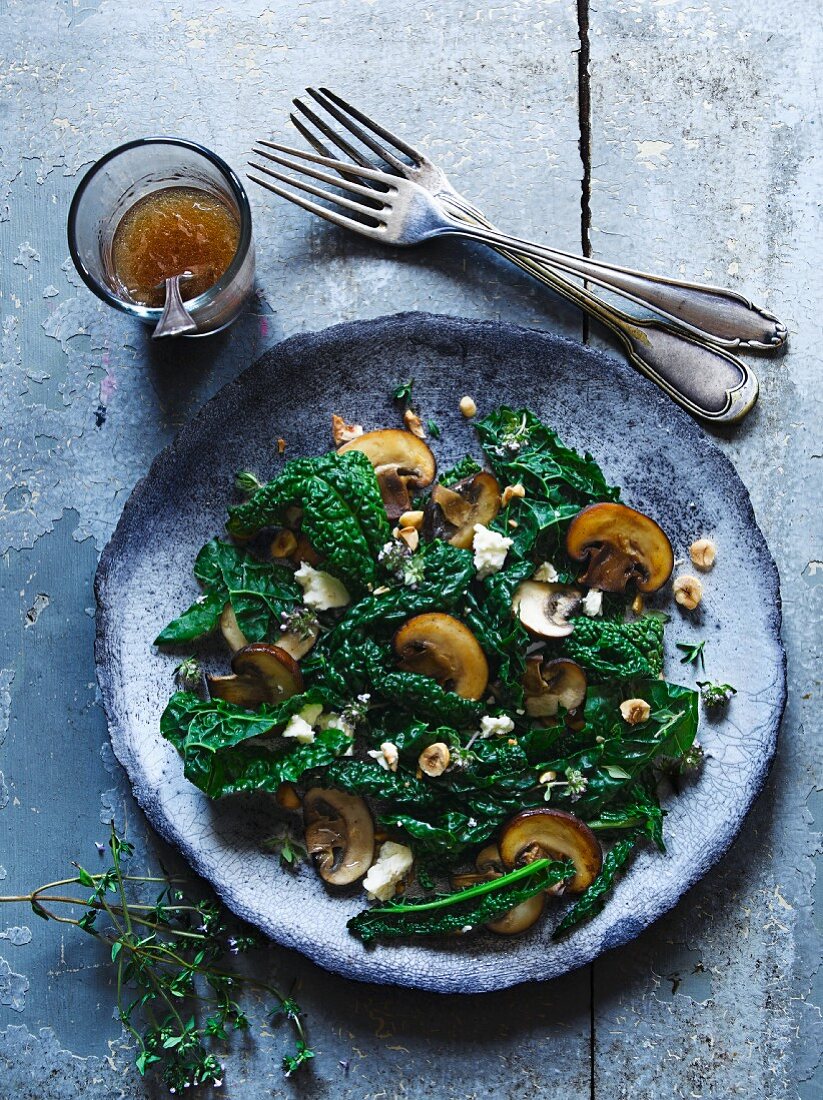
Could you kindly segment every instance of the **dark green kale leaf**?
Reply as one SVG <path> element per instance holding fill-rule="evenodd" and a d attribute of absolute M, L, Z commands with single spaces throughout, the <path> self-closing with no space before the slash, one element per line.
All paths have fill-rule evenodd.
<path fill-rule="evenodd" d="M 449 469 L 440 473 L 438 480 L 440 484 L 447 487 L 452 485 L 481 471 L 483 467 L 471 456 L 467 454 Z"/>
<path fill-rule="evenodd" d="M 365 455 L 357 451 L 348 451 L 343 454 L 331 453 L 314 458 L 300 458 L 287 463 L 280 475 L 260 489 L 245 503 L 230 507 L 227 527 L 234 536 L 248 537 L 267 527 L 283 523 L 287 509 L 298 505 L 302 510 L 302 531 L 324 561 L 324 568 L 341 579 L 355 595 L 375 581 L 375 563 L 380 550 L 389 537 L 390 530 L 374 469 Z"/>
<path fill-rule="evenodd" d="M 313 742 L 308 744 L 292 743 L 276 751 L 263 743 L 247 744 L 228 749 L 215 750 L 196 743 L 187 744 L 184 749 L 184 773 L 187 779 L 214 799 L 232 794 L 256 791 L 276 792 L 282 782 L 297 782 L 304 772 L 330 764 L 350 746 L 352 740 L 345 732 L 330 728 L 317 731 Z"/>
<path fill-rule="evenodd" d="M 573 928 L 599 914 L 604 907 L 607 897 L 620 873 L 625 867 L 640 840 L 639 834 L 632 834 L 619 840 L 604 858 L 602 868 L 597 878 L 582 894 L 556 927 L 552 938 L 556 940 L 562 938 Z"/>
<path fill-rule="evenodd" d="M 280 615 L 291 610 L 300 602 L 301 592 L 289 569 L 279 564 L 259 561 L 247 551 L 232 544 L 213 539 L 200 549 L 193 571 L 204 588 L 204 595 L 194 602 L 181 616 L 169 623 L 155 640 L 155 644 L 178 644 L 202 637 L 215 629 L 225 604 L 230 602 L 240 628 L 250 642 L 265 640 L 279 634 Z"/>
<path fill-rule="evenodd" d="M 663 621 L 660 616 L 647 615 L 631 622 L 583 617 L 574 618 L 574 632 L 564 641 L 563 654 L 583 666 L 591 683 L 601 683 L 657 677 L 663 668 Z"/>
<path fill-rule="evenodd" d="M 424 675 L 386 669 L 378 674 L 372 667 L 371 690 L 391 703 L 396 707 L 413 715 L 427 718 L 435 722 L 455 727 L 464 728 L 476 722 L 485 713 L 485 706 L 482 702 L 466 699 L 441 687 L 436 681 Z"/>
<path fill-rule="evenodd" d="M 629 789 L 625 796 L 602 809 L 598 817 L 586 822 L 592 830 L 605 832 L 630 830 L 643 835 L 652 841 L 660 851 L 666 851 L 663 839 L 663 821 L 665 814 L 650 782 L 647 786 L 636 784 Z"/>
<path fill-rule="evenodd" d="M 275 791 L 282 781 L 296 781 L 305 770 L 329 764 L 352 743 L 346 732 L 333 729 L 317 731 L 314 742 L 306 745 L 293 743 L 275 750 L 269 736 L 307 705 L 323 702 L 323 695 L 314 688 L 275 706 L 262 705 L 255 713 L 219 699 L 203 700 L 191 693 L 178 692 L 173 695 L 161 718 L 161 733 L 180 751 L 184 761 L 184 775 L 212 798 L 243 791 L 259 790 Z"/>
<path fill-rule="evenodd" d="M 187 745 L 197 744 L 212 751 L 228 748 L 248 739 L 267 735 L 309 704 L 324 703 L 325 695 L 315 688 L 311 688 L 276 705 L 264 704 L 252 711 L 218 698 L 204 700 L 194 693 L 177 691 L 172 695 L 161 717 L 161 734 L 180 751 Z"/>
<path fill-rule="evenodd" d="M 378 764 L 345 758 L 337 760 L 316 776 L 317 785 L 330 789 L 339 789 L 348 793 L 364 795 L 390 802 L 396 805 L 408 804 L 423 807 L 436 805 L 439 795 L 430 785 L 417 779 L 413 774 L 401 771 L 393 772 L 381 768 Z"/>
<path fill-rule="evenodd" d="M 441 894 L 428 898 L 384 902 L 362 912 L 350 920 L 346 926 L 366 944 L 375 940 L 402 937 L 443 935 L 470 930 L 494 920 L 535 894 L 570 877 L 575 871 L 570 861 L 550 861 L 545 859 L 536 861 L 499 878 L 448 894 Z"/>
<path fill-rule="evenodd" d="M 478 436 L 495 474 L 503 484 L 523 483 L 528 495 L 559 505 L 566 503 L 582 505 L 598 501 L 618 500 L 619 490 L 608 485 L 598 465 L 588 453 L 582 456 L 562 444 L 555 432 L 527 410 L 513 410 L 504 406 L 475 424 Z"/>

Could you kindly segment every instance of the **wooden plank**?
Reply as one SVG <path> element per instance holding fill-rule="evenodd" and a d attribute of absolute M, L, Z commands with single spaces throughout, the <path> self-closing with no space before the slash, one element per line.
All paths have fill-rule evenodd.
<path fill-rule="evenodd" d="M 810 287 L 822 239 L 814 207 L 819 187 L 819 108 L 814 75 L 822 46 L 818 4 L 813 1 L 698 5 L 643 1 L 593 6 L 590 15 L 592 131 L 591 243 L 595 256 L 652 270 L 729 285 L 768 305 L 790 326 L 790 349 L 785 359 L 756 361 L 762 385 L 761 402 L 740 430 L 720 440 L 750 488 L 756 512 L 781 569 L 790 675 L 790 701 L 777 764 L 764 794 L 725 861 L 670 914 L 631 946 L 603 959 L 595 968 L 596 1032 L 595 1095 L 612 1100 L 624 1097 L 819 1097 L 823 1088 L 813 1030 L 820 1023 L 811 988 L 821 958 L 811 915 L 814 841 L 804 800 L 815 784 L 808 733 L 819 726 L 819 687 L 811 668 L 820 609 L 813 559 L 822 557 L 821 509 L 804 502 L 820 497 L 813 436 L 820 423 L 819 306 Z"/>
<path fill-rule="evenodd" d="M 0 179 L 0 253 L 21 263 L 6 263 L 0 406 L 6 436 L 4 540 L 4 665 L 9 672 L 9 730 L 2 767 L 19 805 L 0 810 L 4 878 L 4 892 L 31 886 L 76 857 L 93 864 L 105 830 L 98 818 L 124 820 L 143 860 L 155 850 L 118 767 L 105 755 L 102 715 L 94 709 L 88 585 L 95 553 L 107 538 L 129 491 L 159 449 L 205 399 L 277 338 L 353 318 L 411 309 L 515 320 L 580 336 L 580 316 L 483 254 L 453 241 L 414 252 L 388 252 L 329 228 L 274 197 L 253 192 L 261 301 L 228 335 L 171 348 L 152 348 L 143 330 L 92 299 L 67 263 L 64 218 L 80 167 L 126 138 L 169 130 L 202 141 L 242 170 L 252 139 L 270 134 L 295 140 L 286 120 L 290 99 L 308 83 L 329 84 L 431 151 L 473 199 L 508 226 L 575 249 L 578 245 L 580 171 L 576 92 L 577 21 L 575 0 L 538 4 L 506 0 L 493 8 L 450 0 L 421 8 L 401 0 L 225 1 L 171 5 L 145 0 L 122 17 L 117 5 L 91 0 L 62 5 L 32 0 L 4 6 L 3 151 L 7 170 Z M 582 1100 L 590 1090 L 590 1011 L 588 974 L 475 999 L 448 998 L 347 984 L 280 950 L 270 952 L 270 976 L 297 986 L 319 1054 L 304 1085 L 307 1095 L 346 1098 L 534 1096 Z M 25 915 L 34 938 L 18 948 L 0 939 L 0 952 L 29 984 L 22 1014 L 0 1004 L 0 1093 L 41 1100 L 82 1094 L 90 1100 L 151 1094 L 137 1079 L 110 1012 L 112 990 L 92 944 Z M 279 1089 L 284 1034 L 279 1028 L 237 1046 L 227 1061 L 227 1089 L 238 1100 Z M 25 613 L 41 591 L 51 601 L 35 624 L 25 628 Z M 51 753 L 44 762 L 32 750 L 46 735 Z M 40 637 L 54 642 L 45 661 Z"/>

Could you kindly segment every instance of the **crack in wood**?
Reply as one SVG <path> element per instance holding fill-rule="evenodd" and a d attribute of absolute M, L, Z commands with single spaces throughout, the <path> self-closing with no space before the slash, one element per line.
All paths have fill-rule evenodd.
<path fill-rule="evenodd" d="M 579 42 L 578 61 L 578 102 L 579 148 L 582 167 L 580 213 L 581 248 L 584 256 L 588 257 L 592 254 L 590 234 L 591 226 L 591 101 L 590 78 L 589 0 L 577 0 L 577 15 Z M 590 324 L 588 315 L 584 311 L 582 336 L 584 344 L 589 342 Z"/>

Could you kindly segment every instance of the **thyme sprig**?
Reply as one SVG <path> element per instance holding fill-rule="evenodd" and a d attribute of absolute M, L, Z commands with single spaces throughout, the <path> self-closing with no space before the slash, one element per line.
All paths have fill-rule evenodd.
<path fill-rule="evenodd" d="M 228 955 L 241 955 L 258 945 L 252 936 L 231 934 L 222 909 L 212 901 L 190 898 L 180 887 L 184 879 L 124 873 L 124 863 L 133 853 L 133 846 L 118 835 L 112 822 L 108 846 L 111 853 L 111 866 L 101 873 L 91 873 L 75 862 L 76 875 L 44 884 L 26 895 L 0 896 L 0 903 L 28 903 L 39 918 L 76 926 L 107 946 L 116 971 L 118 1017 L 135 1042 L 135 1065 L 141 1076 L 150 1068 L 159 1073 L 172 1094 L 195 1085 L 221 1085 L 224 1068 L 212 1048 L 215 1042 L 226 1042 L 229 1032 L 248 1029 L 249 1020 L 236 998 L 245 986 L 261 991 L 276 1002 L 264 1012 L 268 1018 L 284 1017 L 293 1029 L 295 1043 L 281 1063 L 287 1077 L 315 1056 L 308 1044 L 301 1011 L 296 1001 L 265 982 L 219 964 Z M 142 901 L 146 888 L 158 883 L 161 889 L 152 902 Z M 75 885 L 92 891 L 88 896 L 74 896 L 66 891 Z M 67 906 L 73 915 L 61 915 L 54 906 Z"/>

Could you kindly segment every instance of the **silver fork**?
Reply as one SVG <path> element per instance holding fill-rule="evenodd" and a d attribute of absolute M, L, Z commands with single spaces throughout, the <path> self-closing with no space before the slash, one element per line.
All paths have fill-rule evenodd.
<path fill-rule="evenodd" d="M 321 155 L 317 156 L 274 143 L 265 143 L 260 155 L 279 165 L 356 195 L 362 202 L 335 195 L 302 180 L 255 164 L 257 171 L 348 210 L 354 217 L 336 212 L 254 176 L 255 181 L 327 219 L 386 243 L 409 244 L 448 232 L 485 241 L 618 332 L 632 360 L 682 404 L 703 418 L 722 423 L 738 419 L 752 406 L 757 392 L 757 380 L 740 361 L 712 344 L 719 340 L 741 343 L 741 338 L 708 333 L 668 315 L 652 320 L 633 318 L 562 276 L 553 265 L 559 261 L 579 265 L 571 271 L 578 276 L 589 275 L 588 262 L 494 232 L 481 214 L 452 188 L 443 172 L 419 152 L 328 90 L 308 92 L 325 111 L 402 177 L 374 170 L 363 155 L 301 100 L 294 101 L 301 113 L 355 163 L 337 161 L 304 123 L 292 114 L 292 122 Z M 712 320 L 717 321 L 717 300 L 750 311 L 745 299 L 720 291 L 648 277 L 652 288 L 695 289 L 713 307 Z M 779 325 L 763 326 L 764 315 L 755 313 L 761 329 L 755 333 L 750 323 L 746 343 L 773 346 L 782 338 Z M 605 265 L 593 265 L 641 281 L 644 290 L 646 277 Z M 323 167 L 338 173 L 340 178 L 319 170 Z"/>

